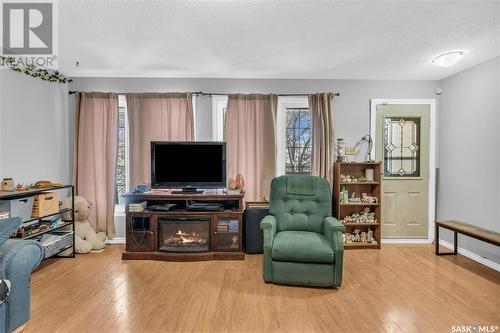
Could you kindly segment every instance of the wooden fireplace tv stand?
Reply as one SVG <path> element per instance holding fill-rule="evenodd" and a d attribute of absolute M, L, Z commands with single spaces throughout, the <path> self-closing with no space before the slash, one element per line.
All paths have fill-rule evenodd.
<path fill-rule="evenodd" d="M 126 248 L 122 255 L 122 259 L 127 260 L 199 261 L 210 260 L 244 260 L 244 255 L 242 244 L 243 194 L 231 195 L 220 193 L 214 194 L 210 192 L 201 194 L 173 194 L 169 191 L 152 191 L 141 194 L 126 194 Z M 204 210 L 204 207 L 192 208 L 193 204 L 215 204 L 221 208 L 215 210 Z M 154 206 L 163 206 L 167 204 L 176 204 L 169 211 L 155 210 Z"/>

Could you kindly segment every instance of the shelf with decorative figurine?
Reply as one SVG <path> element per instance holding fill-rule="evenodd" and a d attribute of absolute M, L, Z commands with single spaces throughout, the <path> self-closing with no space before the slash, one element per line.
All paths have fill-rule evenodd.
<path fill-rule="evenodd" d="M 335 210 L 334 215 L 339 221 L 345 225 L 346 229 L 344 236 L 344 247 L 347 249 L 366 249 L 371 248 L 380 249 L 381 231 L 381 162 L 369 162 L 336 162 L 334 169 L 334 182 L 333 197 Z"/>

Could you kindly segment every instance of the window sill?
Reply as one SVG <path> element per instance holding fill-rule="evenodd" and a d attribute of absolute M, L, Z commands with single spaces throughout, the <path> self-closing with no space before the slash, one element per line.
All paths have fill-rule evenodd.
<path fill-rule="evenodd" d="M 115 204 L 114 216 L 117 217 L 125 217 L 125 205 L 123 204 L 117 204 L 116 206 Z"/>

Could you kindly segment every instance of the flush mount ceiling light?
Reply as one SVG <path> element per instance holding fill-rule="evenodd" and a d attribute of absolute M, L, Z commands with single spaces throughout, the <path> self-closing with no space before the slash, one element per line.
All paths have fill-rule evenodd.
<path fill-rule="evenodd" d="M 432 59 L 432 63 L 437 66 L 442 67 L 449 67 L 455 65 L 462 57 L 464 53 L 463 51 L 450 51 L 452 52 L 447 52 L 436 57 Z"/>

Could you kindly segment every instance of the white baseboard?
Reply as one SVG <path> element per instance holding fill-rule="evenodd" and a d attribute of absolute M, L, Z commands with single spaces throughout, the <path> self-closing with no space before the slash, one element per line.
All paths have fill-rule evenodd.
<path fill-rule="evenodd" d="M 106 242 L 106 244 L 125 244 L 125 239 L 124 237 L 120 237 L 118 238 L 116 237 L 112 239 L 107 239 Z"/>
<path fill-rule="evenodd" d="M 500 264 L 499 264 L 488 259 L 484 257 L 478 255 L 468 250 L 458 247 L 458 253 L 473 260 L 482 264 L 488 267 L 500 272 Z M 443 240 L 440 240 L 440 245 L 449 249 L 453 250 L 453 244 L 450 243 Z"/>
<path fill-rule="evenodd" d="M 405 239 L 387 238 L 382 238 L 381 241 L 382 244 L 427 244 L 432 243 L 432 240 L 426 239 L 427 238 L 419 239 Z"/>
<path fill-rule="evenodd" d="M 500 264 L 492 261 L 487 258 L 478 255 L 468 250 L 458 247 L 458 253 L 473 260 L 482 264 L 488 267 L 500 272 Z M 433 240 L 425 239 L 398 239 L 384 238 L 380 240 L 382 244 L 428 244 L 433 243 Z M 453 250 L 453 245 L 450 243 L 440 239 L 440 245 L 449 249 Z"/>

